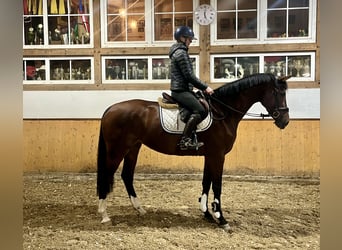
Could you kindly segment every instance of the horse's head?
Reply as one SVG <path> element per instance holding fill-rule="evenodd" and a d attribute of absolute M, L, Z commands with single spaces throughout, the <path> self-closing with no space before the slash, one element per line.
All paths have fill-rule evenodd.
<path fill-rule="evenodd" d="M 267 91 L 262 101 L 262 103 L 267 110 L 271 116 L 275 121 L 276 126 L 280 128 L 281 129 L 283 129 L 288 125 L 289 121 L 289 109 L 287 106 L 286 95 L 287 85 L 286 80 L 290 78 L 292 76 L 285 76 L 279 78 L 274 81 L 276 81 L 274 85 L 270 87 L 270 91 Z"/>

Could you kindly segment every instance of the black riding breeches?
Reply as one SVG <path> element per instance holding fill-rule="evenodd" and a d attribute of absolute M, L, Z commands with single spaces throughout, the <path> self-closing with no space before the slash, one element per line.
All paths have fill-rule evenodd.
<path fill-rule="evenodd" d="M 189 91 L 181 92 L 177 92 L 171 91 L 171 96 L 178 102 L 181 107 L 183 107 L 189 111 L 193 114 L 199 114 L 201 117 L 201 121 L 205 119 L 207 117 L 208 113 L 208 112 L 199 101 L 195 95 L 195 93 Z"/>

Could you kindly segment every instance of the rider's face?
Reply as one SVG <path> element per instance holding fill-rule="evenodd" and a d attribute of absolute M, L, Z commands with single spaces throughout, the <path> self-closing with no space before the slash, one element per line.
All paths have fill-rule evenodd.
<path fill-rule="evenodd" d="M 189 47 L 193 39 L 194 38 L 188 37 L 183 37 L 183 41 L 187 47 Z"/>

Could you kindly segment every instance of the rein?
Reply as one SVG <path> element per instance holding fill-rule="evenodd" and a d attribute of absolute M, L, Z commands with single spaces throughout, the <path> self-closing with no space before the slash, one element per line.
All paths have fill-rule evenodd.
<path fill-rule="evenodd" d="M 275 97 L 276 105 L 277 105 L 275 109 L 273 110 L 272 114 L 267 114 L 259 113 L 261 114 L 252 113 L 248 113 L 250 112 L 245 113 L 232 107 L 231 106 L 224 103 L 218 99 L 212 96 L 209 96 L 209 100 L 212 99 L 214 100 L 223 106 L 235 112 L 252 117 L 260 117 L 263 119 L 266 117 L 272 117 L 273 119 L 277 119 L 281 114 L 281 112 L 288 112 L 289 110 L 289 108 L 285 106 L 286 107 L 279 107 L 279 100 L 278 93 L 279 91 L 276 87 L 273 93 Z M 219 118 L 216 120 L 221 120 L 225 119 L 225 115 L 223 118 Z"/>
<path fill-rule="evenodd" d="M 260 113 L 261 114 L 252 113 L 248 113 L 250 112 L 245 113 L 241 111 L 236 109 L 231 106 L 224 103 L 218 99 L 212 96 L 209 96 L 209 100 L 211 99 L 217 102 L 223 106 L 235 112 L 252 117 L 261 117 L 263 120 L 265 117 L 269 117 L 272 115 L 268 114 L 266 114 Z M 225 119 L 225 115 L 223 118 L 219 118 L 218 120 L 222 120 Z M 211 106 L 211 103 L 210 104 Z"/>

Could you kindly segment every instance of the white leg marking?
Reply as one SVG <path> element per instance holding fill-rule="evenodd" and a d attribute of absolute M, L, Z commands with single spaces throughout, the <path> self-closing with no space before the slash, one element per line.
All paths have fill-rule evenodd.
<path fill-rule="evenodd" d="M 213 211 L 214 213 L 215 218 L 218 218 L 216 219 L 220 218 L 220 212 L 217 212 Z M 216 199 L 214 199 L 214 202 L 218 204 L 219 204 L 219 201 Z"/>
<path fill-rule="evenodd" d="M 105 212 L 106 208 L 106 200 L 102 199 L 99 199 L 99 201 L 98 212 L 101 213 Z"/>
<path fill-rule="evenodd" d="M 99 202 L 98 212 L 102 215 L 102 219 L 101 223 L 105 223 L 110 221 L 110 219 L 107 213 L 106 208 L 107 207 L 106 200 L 102 199 L 100 199 Z"/>
<path fill-rule="evenodd" d="M 140 215 L 142 215 L 146 214 L 146 212 L 142 207 L 138 198 L 136 197 L 130 196 L 130 200 L 134 208 L 138 211 Z"/>
<path fill-rule="evenodd" d="M 206 212 L 208 208 L 207 205 L 207 201 L 208 199 L 207 194 L 203 194 L 201 198 L 200 204 L 200 208 L 202 212 Z"/>

